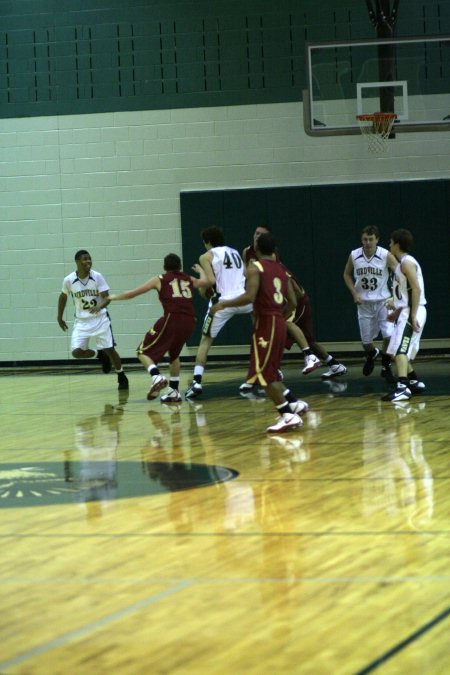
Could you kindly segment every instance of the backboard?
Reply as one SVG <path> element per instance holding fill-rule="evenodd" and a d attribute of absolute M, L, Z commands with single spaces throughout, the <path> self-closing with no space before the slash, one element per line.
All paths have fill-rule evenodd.
<path fill-rule="evenodd" d="M 356 115 L 377 112 L 395 112 L 397 116 L 394 127 L 394 132 L 450 131 L 450 36 L 438 36 L 364 40 L 344 42 L 307 43 L 308 90 L 303 93 L 305 131 L 311 136 L 357 134 L 359 130 Z"/>

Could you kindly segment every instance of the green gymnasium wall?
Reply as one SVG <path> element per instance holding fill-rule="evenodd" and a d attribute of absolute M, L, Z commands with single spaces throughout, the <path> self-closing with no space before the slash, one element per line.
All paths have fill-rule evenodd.
<path fill-rule="evenodd" d="M 447 300 L 450 289 L 450 180 L 437 180 L 284 187 L 187 192 L 181 194 L 181 210 L 184 268 L 188 271 L 204 250 L 200 235 L 201 228 L 214 224 L 223 228 L 227 243 L 240 251 L 251 242 L 254 228 L 265 223 L 272 228 L 283 261 L 304 284 L 313 305 L 316 338 L 320 341 L 360 341 L 355 307 L 342 275 L 350 251 L 359 246 L 361 229 L 368 224 L 378 225 L 381 233 L 380 244 L 388 248 L 390 231 L 402 226 L 412 231 L 415 241 L 413 253 L 418 259 L 423 269 L 428 307 L 428 319 L 423 338 L 448 338 L 450 334 L 450 317 Z M 217 339 L 217 344 L 246 344 L 250 333 L 249 317 L 236 317 Z M 203 316 L 207 302 L 197 297 L 197 316 Z M 198 344 L 201 326 L 200 322 L 190 344 Z"/>
<path fill-rule="evenodd" d="M 54 0 L 0 0 L 0 118 L 106 112 L 124 110 L 157 109 L 299 101 L 306 86 L 305 42 L 375 38 L 376 32 L 369 19 L 364 0 L 277 0 L 191 0 L 77 0 L 62 2 Z M 400 3 L 396 36 L 437 35 L 450 32 L 450 0 L 404 0 Z M 424 51 L 428 93 L 445 92 L 448 84 L 448 60 L 430 44 Z"/>

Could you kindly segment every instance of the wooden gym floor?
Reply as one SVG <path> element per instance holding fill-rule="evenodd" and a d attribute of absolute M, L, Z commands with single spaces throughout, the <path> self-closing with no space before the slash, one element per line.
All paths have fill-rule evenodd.
<path fill-rule="evenodd" d="M 362 360 L 349 362 L 349 374 L 331 385 L 320 381 L 320 370 L 303 377 L 292 362 L 285 367 L 285 376 L 293 391 L 311 404 L 301 430 L 271 437 L 264 430 L 277 417 L 269 400 L 241 398 L 238 391 L 246 365 L 207 368 L 202 399 L 172 407 L 145 400 L 150 378 L 142 369 L 129 368 L 129 398 L 117 391 L 115 377 L 73 364 L 72 368 L 2 373 L 0 490 L 2 555 L 0 565 L 1 601 L 0 672 L 9 674 L 102 673 L 158 674 L 263 673 L 450 673 L 449 629 L 450 625 L 450 465 L 450 364 L 447 358 L 419 359 L 417 369 L 427 385 L 426 393 L 398 406 L 379 401 L 386 388 L 377 368 L 368 379 L 361 375 Z M 184 367 L 182 389 L 188 384 L 192 367 Z"/>

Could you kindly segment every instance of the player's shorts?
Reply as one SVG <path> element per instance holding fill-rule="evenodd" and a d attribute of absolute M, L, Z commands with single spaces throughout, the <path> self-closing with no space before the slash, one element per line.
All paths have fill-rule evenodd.
<path fill-rule="evenodd" d="M 280 379 L 278 373 L 285 345 L 286 337 L 286 320 L 281 315 L 261 315 L 255 318 L 254 330 L 252 338 L 249 369 L 247 375 L 247 383 L 252 384 L 259 383 L 260 385 L 266 386 Z"/>
<path fill-rule="evenodd" d="M 291 322 L 297 325 L 302 330 L 309 345 L 315 342 L 313 331 L 312 309 L 308 297 L 306 293 L 298 302 L 293 318 L 288 320 L 288 324 Z M 287 332 L 285 348 L 289 350 L 295 342 L 294 338 Z"/>
<path fill-rule="evenodd" d="M 160 361 L 165 354 L 169 354 L 169 358 L 170 362 L 174 361 L 180 354 L 186 342 L 193 333 L 195 325 L 195 317 L 188 314 L 178 313 L 174 313 L 162 316 L 147 333 L 137 349 L 137 354 L 147 356 L 156 364 Z"/>
<path fill-rule="evenodd" d="M 420 305 L 417 311 L 417 320 L 420 326 L 419 332 L 413 331 L 410 321 L 410 307 L 402 309 L 393 327 L 393 332 L 388 346 L 387 353 L 391 355 L 406 355 L 411 362 L 419 352 L 420 340 L 427 317 L 426 306 Z"/>
<path fill-rule="evenodd" d="M 253 305 L 250 304 L 239 307 L 231 307 L 218 311 L 213 317 L 209 313 L 209 308 L 213 305 L 210 302 L 205 318 L 202 329 L 202 334 L 211 338 L 215 338 L 228 321 L 234 316 L 240 314 L 246 314 L 253 311 Z"/>
<path fill-rule="evenodd" d="M 371 301 L 363 302 L 357 306 L 358 320 L 362 344 L 369 344 L 377 337 L 380 332 L 383 338 L 389 337 L 393 334 L 394 325 L 387 318 L 389 311 L 385 305 L 385 300 Z"/>
<path fill-rule="evenodd" d="M 91 318 L 76 319 L 74 323 L 71 339 L 71 349 L 72 353 L 76 349 L 80 349 L 85 350 L 89 349 L 89 341 L 92 337 L 95 341 L 97 350 L 111 348 L 115 345 L 110 318 L 108 312 L 103 313 L 93 314 Z"/>

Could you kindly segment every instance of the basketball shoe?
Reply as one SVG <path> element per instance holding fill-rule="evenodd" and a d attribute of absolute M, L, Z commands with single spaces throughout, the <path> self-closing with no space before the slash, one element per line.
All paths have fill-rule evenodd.
<path fill-rule="evenodd" d="M 201 395 L 202 393 L 202 385 L 194 380 L 193 381 L 190 386 L 186 391 L 184 395 L 186 399 L 192 399 L 197 397 Z"/>
<path fill-rule="evenodd" d="M 243 393 L 247 393 L 253 390 L 254 386 L 253 384 L 249 384 L 246 382 L 242 384 L 241 384 L 239 388 L 239 391 Z"/>
<path fill-rule="evenodd" d="M 343 375 L 347 374 L 347 368 L 343 364 L 337 363 L 338 364 L 331 365 L 328 371 L 322 374 L 321 378 L 325 380 L 334 378 Z"/>
<path fill-rule="evenodd" d="M 379 356 L 380 352 L 379 348 L 375 348 L 373 353 L 368 355 L 366 359 L 366 361 L 363 367 L 363 374 L 364 376 L 368 376 L 373 372 L 376 358 Z"/>
<path fill-rule="evenodd" d="M 183 400 L 178 390 L 173 389 L 170 386 L 166 394 L 162 395 L 160 398 L 161 403 L 166 404 L 179 403 Z"/>
<path fill-rule="evenodd" d="M 156 398 L 157 392 L 166 387 L 168 383 L 165 377 L 162 374 L 152 375 L 152 385 L 147 395 L 147 400 L 152 400 Z"/>
<path fill-rule="evenodd" d="M 246 383 L 241 384 L 239 388 L 239 392 L 242 397 L 253 399 L 258 399 L 265 398 L 265 392 L 262 388 L 255 384 L 250 384 Z"/>
<path fill-rule="evenodd" d="M 426 390 L 426 386 L 425 383 L 417 380 L 409 380 L 408 385 L 407 385 L 409 390 L 410 390 L 413 395 L 422 393 Z"/>
<path fill-rule="evenodd" d="M 405 385 L 399 382 L 398 382 L 395 390 L 383 396 L 381 400 L 385 401 L 389 401 L 394 403 L 398 401 L 406 401 L 410 399 L 412 394 L 409 388 Z"/>
<path fill-rule="evenodd" d="M 305 401 L 299 400 L 297 400 L 294 402 L 289 403 L 290 410 L 295 414 L 301 414 L 306 412 L 309 410 L 309 406 Z"/>
<path fill-rule="evenodd" d="M 266 397 L 264 393 L 260 394 L 259 394 L 257 390 L 253 391 L 247 392 L 240 392 L 239 394 L 241 397 L 251 401 L 255 401 L 259 403 L 261 402 L 265 402 L 266 401 Z"/>
<path fill-rule="evenodd" d="M 303 424 L 302 420 L 300 416 L 294 413 L 284 413 L 279 416 L 275 423 L 267 428 L 266 431 L 269 433 L 279 433 L 287 430 L 301 427 Z"/>
<path fill-rule="evenodd" d="M 305 356 L 304 360 L 305 366 L 301 372 L 305 375 L 313 371 L 318 368 L 321 364 L 320 360 L 313 354 L 309 354 Z"/>

